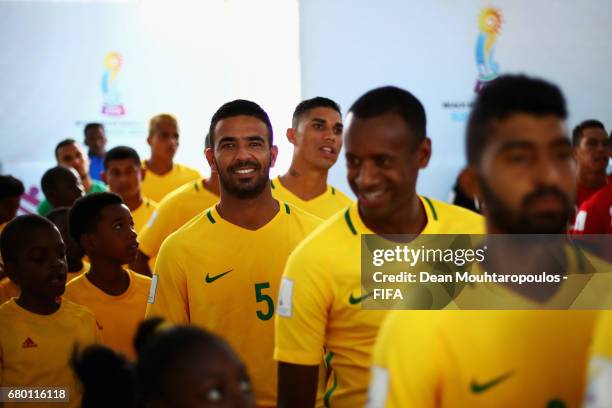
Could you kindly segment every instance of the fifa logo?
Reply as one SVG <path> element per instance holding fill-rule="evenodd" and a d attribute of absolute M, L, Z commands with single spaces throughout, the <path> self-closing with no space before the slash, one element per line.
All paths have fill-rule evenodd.
<path fill-rule="evenodd" d="M 123 116 L 125 113 L 125 109 L 122 103 L 118 85 L 117 77 L 122 66 L 123 62 L 123 58 L 121 54 L 117 52 L 109 52 L 104 59 L 104 70 L 101 84 L 104 103 L 102 109 L 102 113 L 109 116 Z"/>
<path fill-rule="evenodd" d="M 498 35 L 500 31 L 502 20 L 500 11 L 494 8 L 486 8 L 481 11 L 478 20 L 479 33 L 476 44 L 476 60 L 478 71 L 478 78 L 475 87 L 475 92 L 479 92 L 486 84 L 496 78 L 499 73 L 499 65 L 495 60 L 495 47 Z"/>

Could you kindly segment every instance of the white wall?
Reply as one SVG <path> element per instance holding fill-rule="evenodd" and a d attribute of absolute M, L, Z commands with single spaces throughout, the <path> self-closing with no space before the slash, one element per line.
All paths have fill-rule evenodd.
<path fill-rule="evenodd" d="M 176 160 L 209 172 L 203 156 L 203 142 L 212 114 L 223 103 L 236 98 L 251 99 L 261 104 L 271 117 L 281 151 L 276 172 L 288 168 L 291 149 L 283 136 L 295 106 L 300 100 L 299 29 L 297 0 L 269 0 L 161 1 L 149 0 L 115 2 L 13 2 L 0 2 L 0 38 L 3 44 L 0 56 L 0 160 L 4 173 L 11 173 L 27 182 L 28 187 L 37 185 L 43 172 L 55 163 L 53 149 L 59 140 L 69 137 L 82 140 L 82 125 L 89 121 L 100 121 L 106 125 L 110 146 L 125 144 L 135 147 L 144 158 L 148 157 L 149 149 L 146 143 L 147 119 L 159 112 L 175 112 L 181 123 L 181 143 Z M 116 117 L 102 115 L 103 95 L 101 86 L 105 55 L 115 50 L 123 56 L 123 64 L 115 81 L 127 114 Z"/>
<path fill-rule="evenodd" d="M 428 118 L 428 132 L 433 141 L 433 157 L 428 169 L 420 175 L 418 192 L 445 200 L 458 170 L 464 163 L 463 133 L 468 109 L 443 109 L 443 102 L 470 102 L 474 96 L 474 86 L 478 73 L 475 56 L 479 12 L 485 7 L 496 7 L 502 14 L 502 27 L 496 43 L 496 60 L 502 73 L 524 72 L 550 79 L 562 87 L 568 101 L 570 117 L 568 122 L 571 128 L 579 121 L 592 117 L 601 119 L 608 128 L 612 125 L 612 2 L 604 0 L 571 1 L 529 0 L 430 0 L 426 2 L 414 0 L 301 0 L 300 5 L 300 35 L 302 70 L 302 90 L 304 98 L 322 95 L 336 99 L 346 111 L 356 98 L 371 88 L 384 85 L 396 85 L 412 91 L 425 105 Z M 332 172 L 331 182 L 346 190 L 344 160 L 339 160 Z"/>

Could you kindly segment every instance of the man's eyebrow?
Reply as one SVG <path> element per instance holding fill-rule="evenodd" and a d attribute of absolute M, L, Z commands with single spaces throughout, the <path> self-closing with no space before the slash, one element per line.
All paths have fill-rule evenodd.
<path fill-rule="evenodd" d="M 226 141 L 235 141 L 236 139 L 236 137 L 228 135 L 223 135 L 225 136 L 221 136 L 218 141 L 220 143 Z"/>
<path fill-rule="evenodd" d="M 522 148 L 533 148 L 535 144 L 526 140 L 509 140 L 502 142 L 502 143 L 499 149 L 499 152 L 503 152 L 508 150 Z"/>

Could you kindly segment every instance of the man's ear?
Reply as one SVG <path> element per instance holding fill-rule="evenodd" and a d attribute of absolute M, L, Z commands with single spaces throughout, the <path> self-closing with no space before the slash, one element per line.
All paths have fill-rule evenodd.
<path fill-rule="evenodd" d="M 217 168 L 214 156 L 214 152 L 212 148 L 206 148 L 205 151 L 205 156 L 208 162 L 211 169 L 211 171 L 217 171 Z"/>
<path fill-rule="evenodd" d="M 472 198 L 476 198 L 480 203 L 484 202 L 483 195 L 482 183 L 480 175 L 476 167 L 472 165 L 468 165 L 467 167 L 462 170 L 460 174 L 458 179 L 459 183 L 465 194 Z"/>
<path fill-rule="evenodd" d="M 147 142 L 150 147 L 152 144 L 152 136 L 150 133 L 147 138 Z"/>
<path fill-rule="evenodd" d="M 295 145 L 295 130 L 292 128 L 288 128 L 286 132 L 286 136 L 288 140 L 291 144 Z"/>
<path fill-rule="evenodd" d="M 418 157 L 417 155 L 418 166 L 421 170 L 427 167 L 431 157 L 432 151 L 432 144 L 430 138 L 426 137 L 421 142 L 418 148 Z"/>
<path fill-rule="evenodd" d="M 100 176 L 103 182 L 108 185 L 107 176 L 106 178 L 106 174 L 103 170 L 101 173 L 100 171 Z"/>
<path fill-rule="evenodd" d="M 278 147 L 275 145 L 273 145 L 271 149 L 271 166 L 269 167 L 274 167 L 278 154 Z"/>
<path fill-rule="evenodd" d="M 142 166 L 140 167 L 141 181 L 143 181 L 144 180 L 146 175 L 147 171 L 146 167 Z"/>

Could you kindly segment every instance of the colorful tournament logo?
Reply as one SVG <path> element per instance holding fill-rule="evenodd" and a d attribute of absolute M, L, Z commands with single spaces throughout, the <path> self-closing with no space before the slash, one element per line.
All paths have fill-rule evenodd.
<path fill-rule="evenodd" d="M 479 92 L 486 84 L 496 78 L 499 73 L 499 66 L 495 61 L 495 44 L 501 27 L 502 19 L 500 11 L 494 8 L 486 8 L 481 11 L 478 19 L 478 23 L 480 32 L 477 38 L 476 47 L 476 60 L 479 73 L 475 88 L 475 92 Z"/>
<path fill-rule="evenodd" d="M 102 113 L 109 116 L 123 116 L 125 113 L 125 109 L 122 103 L 118 85 L 117 77 L 123 63 L 123 58 L 121 54 L 117 52 L 109 52 L 104 59 L 104 72 L 102 80 L 102 90 L 104 103 L 102 109 Z"/>

